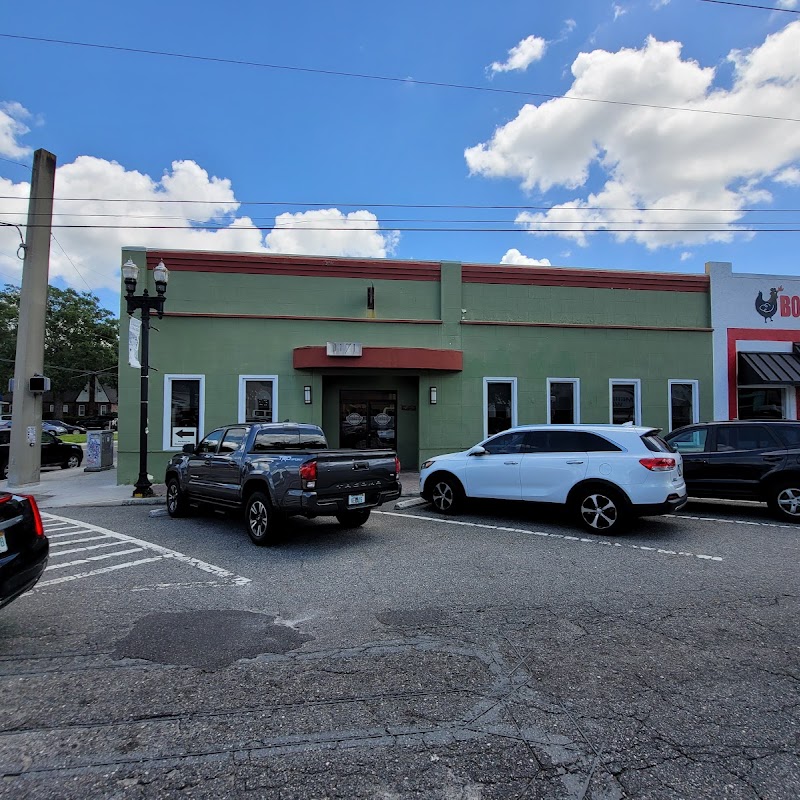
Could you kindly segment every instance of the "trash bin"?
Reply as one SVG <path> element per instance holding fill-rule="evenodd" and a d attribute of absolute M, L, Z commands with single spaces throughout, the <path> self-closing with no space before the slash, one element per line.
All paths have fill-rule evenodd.
<path fill-rule="evenodd" d="M 110 430 L 87 430 L 87 444 L 85 456 L 85 466 L 84 471 L 99 471 L 112 468 L 114 459 L 113 452 L 113 439 L 114 433 Z"/>

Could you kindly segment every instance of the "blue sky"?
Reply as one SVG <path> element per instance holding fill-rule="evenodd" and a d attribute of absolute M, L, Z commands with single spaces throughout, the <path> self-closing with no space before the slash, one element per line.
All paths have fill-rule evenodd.
<path fill-rule="evenodd" d="M 18 6 L 0 27 L 0 33 L 409 80 L 389 81 L 0 38 L 0 221 L 24 222 L 32 150 L 42 147 L 58 156 L 56 223 L 95 226 L 55 228 L 50 271 L 53 283 L 91 290 L 116 311 L 120 247 L 130 245 L 506 263 L 698 273 L 706 261 L 732 261 L 736 271 L 797 274 L 800 232 L 744 232 L 755 225 L 800 229 L 800 120 L 800 110 L 800 13 L 799 0 L 770 0 L 787 10 L 772 12 L 693 0 L 458 1 L 385 3 L 156 3 L 43 2 Z M 19 281 L 18 232 L 0 228 L 0 281 Z M 424 85 L 423 81 L 479 87 L 471 90 Z M 174 230 L 124 228 L 169 224 Z"/>

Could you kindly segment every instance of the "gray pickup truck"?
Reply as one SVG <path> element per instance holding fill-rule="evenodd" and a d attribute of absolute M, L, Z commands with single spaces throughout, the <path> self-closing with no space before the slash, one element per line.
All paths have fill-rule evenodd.
<path fill-rule="evenodd" d="M 393 450 L 330 450 L 321 428 L 315 425 L 288 423 L 240 423 L 219 428 L 209 433 L 197 446 L 187 445 L 168 462 L 165 477 L 168 513 L 173 517 L 185 516 L 192 505 L 202 504 L 244 510 L 247 529 L 252 541 L 259 545 L 274 543 L 276 527 L 281 520 L 293 516 L 335 516 L 342 527 L 353 528 L 366 523 L 372 508 L 398 498 L 401 493 L 399 478 L 400 462 Z"/>

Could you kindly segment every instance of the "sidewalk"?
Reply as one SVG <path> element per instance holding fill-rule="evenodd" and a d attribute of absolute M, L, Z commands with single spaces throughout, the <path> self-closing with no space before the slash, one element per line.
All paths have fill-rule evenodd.
<path fill-rule="evenodd" d="M 40 472 L 40 483 L 17 487 L 9 488 L 6 481 L 0 481 L 0 491 L 6 489 L 25 494 L 32 494 L 41 509 L 75 506 L 156 505 L 165 503 L 166 488 L 164 484 L 154 483 L 153 488 L 155 496 L 151 498 L 132 498 L 133 485 L 117 485 L 117 467 L 99 472 L 86 472 L 81 468 L 66 470 L 46 468 Z M 401 500 L 419 496 L 419 472 L 403 471 L 401 475 L 402 495 Z"/>

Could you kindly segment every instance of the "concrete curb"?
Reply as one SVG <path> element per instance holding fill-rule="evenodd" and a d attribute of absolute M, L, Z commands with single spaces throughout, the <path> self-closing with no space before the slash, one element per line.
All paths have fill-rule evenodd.
<path fill-rule="evenodd" d="M 394 507 L 397 509 L 404 509 L 422 505 L 427 504 L 428 501 L 423 498 L 418 496 L 397 502 Z"/>

